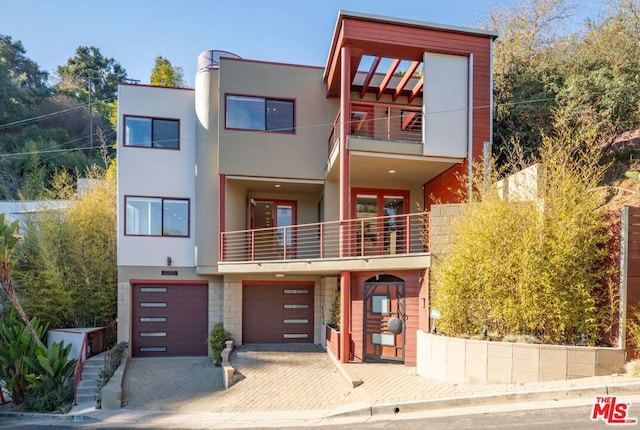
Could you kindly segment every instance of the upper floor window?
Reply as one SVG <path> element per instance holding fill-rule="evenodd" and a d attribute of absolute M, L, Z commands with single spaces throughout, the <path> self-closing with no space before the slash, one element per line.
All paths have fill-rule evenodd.
<path fill-rule="evenodd" d="M 126 211 L 125 218 L 125 234 L 130 235 L 153 236 L 166 236 L 189 237 L 189 199 L 177 199 L 127 196 L 125 200 Z"/>
<path fill-rule="evenodd" d="M 249 130 L 294 133 L 295 126 L 294 117 L 294 100 L 274 99 L 248 96 L 226 95 L 226 128 Z"/>
<path fill-rule="evenodd" d="M 179 149 L 179 120 L 172 119 L 125 116 L 124 121 L 125 133 L 124 142 L 124 146 L 147 147 L 170 149 Z"/>

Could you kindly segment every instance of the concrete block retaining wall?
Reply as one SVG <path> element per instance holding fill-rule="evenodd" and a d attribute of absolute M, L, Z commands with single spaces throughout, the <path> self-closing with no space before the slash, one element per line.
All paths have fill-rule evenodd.
<path fill-rule="evenodd" d="M 439 382 L 460 384 L 465 383 L 477 384 L 496 383 L 521 383 L 560 380 L 606 375 L 622 371 L 625 363 L 625 350 L 611 348 L 515 343 L 454 338 L 430 334 L 418 329 L 417 340 L 418 351 L 417 373 L 425 377 Z"/>
<path fill-rule="evenodd" d="M 101 407 L 104 409 L 120 409 L 122 406 L 122 394 L 123 390 L 122 385 L 128 362 L 128 357 L 129 351 L 124 352 L 121 363 L 116 370 L 114 374 L 101 391 Z"/>

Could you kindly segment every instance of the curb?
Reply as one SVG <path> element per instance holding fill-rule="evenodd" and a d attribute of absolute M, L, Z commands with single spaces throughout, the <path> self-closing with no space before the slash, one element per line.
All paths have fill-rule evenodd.
<path fill-rule="evenodd" d="M 547 400 L 561 400 L 594 397 L 600 395 L 640 394 L 640 382 L 631 382 L 622 384 L 575 388 L 571 389 L 558 389 L 513 393 L 508 393 L 447 398 L 419 401 L 380 404 L 376 404 L 344 411 L 336 411 L 328 414 L 323 418 L 353 417 L 362 416 L 392 415 L 404 412 L 415 412 L 471 406 L 493 405 L 503 403 L 528 402 Z"/>
<path fill-rule="evenodd" d="M 522 392 L 447 398 L 428 400 L 391 403 L 373 404 L 369 405 L 363 402 L 356 404 L 341 406 L 317 418 L 322 421 L 338 418 L 351 418 L 396 415 L 404 413 L 421 412 L 466 407 L 503 404 L 508 403 L 521 403 L 550 400 L 562 400 L 586 398 L 593 398 L 600 395 L 623 395 L 640 394 L 640 381 L 610 385 L 603 385 L 565 389 L 556 389 Z M 25 418 L 50 421 L 96 423 L 104 420 L 99 417 L 94 417 L 87 414 L 62 414 L 19 412 L 0 412 L 0 417 Z M 237 418 L 244 414 L 240 413 L 235 417 Z M 252 418 L 253 424 L 258 423 Z"/>
<path fill-rule="evenodd" d="M 358 387 L 363 384 L 362 379 L 355 375 L 344 367 L 341 364 L 337 357 L 328 349 L 325 351 L 330 358 L 341 375 L 349 385 L 353 388 Z"/>
<path fill-rule="evenodd" d="M 78 415 L 73 414 L 59 414 L 47 413 L 25 412 L 6 412 L 2 411 L 4 412 L 0 412 L 0 417 L 22 418 L 26 418 L 51 421 L 74 422 L 99 422 L 100 420 L 96 418 L 86 415 L 82 414 Z"/>

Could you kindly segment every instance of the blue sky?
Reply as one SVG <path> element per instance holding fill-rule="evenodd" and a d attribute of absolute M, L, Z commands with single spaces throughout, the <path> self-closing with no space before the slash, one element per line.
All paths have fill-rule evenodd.
<path fill-rule="evenodd" d="M 198 53 L 210 49 L 227 50 L 249 59 L 324 66 L 339 9 L 457 26 L 476 27 L 492 5 L 509 4 L 517 0 L 403 0 L 399 1 L 363 0 L 170 0 L 114 0 L 106 1 L 84 0 L 5 0 L 0 9 L 0 33 L 21 41 L 27 51 L 27 55 L 55 77 L 55 69 L 73 55 L 76 47 L 82 45 L 97 46 L 105 56 L 113 57 L 127 70 L 129 77 L 147 84 L 156 55 L 167 57 L 175 65 L 183 67 L 187 84 L 193 85 Z M 582 0 L 580 4 L 581 16 L 596 17 L 605 0 Z"/>

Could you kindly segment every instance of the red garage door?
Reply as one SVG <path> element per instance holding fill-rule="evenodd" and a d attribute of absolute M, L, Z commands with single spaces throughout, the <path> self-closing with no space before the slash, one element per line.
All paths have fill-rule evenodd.
<path fill-rule="evenodd" d="M 137 357 L 154 356 L 174 356 L 207 355 L 208 290 L 206 284 L 185 284 L 171 285 L 159 284 L 155 285 L 145 284 L 134 284 L 133 288 L 132 355 Z"/>
<path fill-rule="evenodd" d="M 293 283 L 291 284 L 268 285 L 260 284 L 243 284 L 243 343 L 314 343 L 314 283 Z"/>

